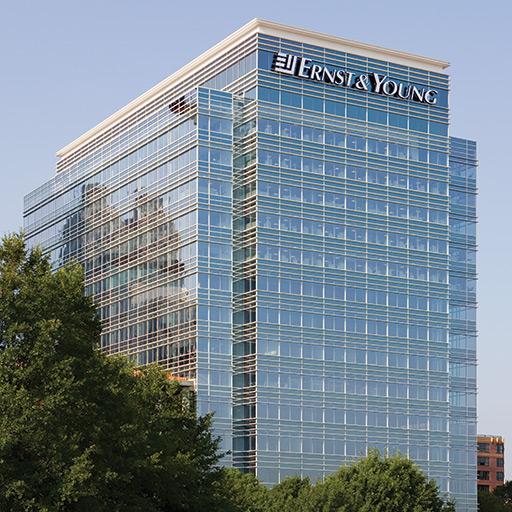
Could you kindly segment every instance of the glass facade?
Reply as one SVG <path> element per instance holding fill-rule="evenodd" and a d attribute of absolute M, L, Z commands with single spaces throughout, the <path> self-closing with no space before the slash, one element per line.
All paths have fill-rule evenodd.
<path fill-rule="evenodd" d="M 320 478 L 373 449 L 410 456 L 456 500 L 458 510 L 476 511 L 475 448 L 476 398 L 475 239 L 476 151 L 474 142 L 449 137 L 448 75 L 258 32 L 164 93 L 128 118 L 60 160 L 56 177 L 25 198 L 25 226 L 30 244 L 41 244 L 57 267 L 74 257 L 86 267 L 86 291 L 95 297 L 103 323 L 102 348 L 107 354 L 125 354 L 140 365 L 158 363 L 178 377 L 192 380 L 197 390 L 199 413 L 215 410 L 215 426 L 227 451 L 225 463 L 256 473 L 268 485 L 294 474 Z M 272 69 L 278 51 L 306 58 L 320 65 L 361 74 L 380 73 L 401 82 L 439 91 L 435 105 L 376 94 L 365 90 L 298 78 Z"/>

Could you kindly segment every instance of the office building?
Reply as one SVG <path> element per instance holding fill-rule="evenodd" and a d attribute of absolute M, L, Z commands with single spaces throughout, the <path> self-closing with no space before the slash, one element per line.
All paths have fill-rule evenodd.
<path fill-rule="evenodd" d="M 504 484 L 504 461 L 505 445 L 504 440 L 501 436 L 487 435 L 479 435 L 477 438 L 477 485 L 479 491 L 491 492 L 497 487 Z"/>
<path fill-rule="evenodd" d="M 476 511 L 475 451 L 476 399 L 475 249 L 476 143 L 450 136 L 448 63 L 255 19 L 58 152 L 57 175 L 25 198 L 25 227 L 30 244 L 41 244 L 57 267 L 74 258 L 85 265 L 87 293 L 95 297 L 103 323 L 102 350 L 109 354 L 124 354 L 140 365 L 158 363 L 175 375 L 193 380 L 198 398 L 198 412 L 215 411 L 215 427 L 229 453 L 223 462 L 255 473 L 267 485 L 296 474 L 318 479 L 375 448 L 389 454 L 400 452 L 414 460 L 456 500 L 459 511 Z"/>

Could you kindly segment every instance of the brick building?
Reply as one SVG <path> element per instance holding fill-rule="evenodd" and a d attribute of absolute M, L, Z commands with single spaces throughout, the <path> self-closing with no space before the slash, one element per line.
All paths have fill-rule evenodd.
<path fill-rule="evenodd" d="M 504 483 L 504 440 L 501 436 L 483 435 L 477 436 L 477 472 L 478 490 L 488 491 L 490 492 Z"/>

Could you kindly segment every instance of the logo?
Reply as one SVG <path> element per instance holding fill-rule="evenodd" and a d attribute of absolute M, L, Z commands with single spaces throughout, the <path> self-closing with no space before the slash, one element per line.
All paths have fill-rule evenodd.
<path fill-rule="evenodd" d="M 273 70 L 282 73 L 286 74 L 295 75 L 295 70 L 297 66 L 298 57 L 293 55 L 286 54 L 279 52 L 274 55 Z"/>
<path fill-rule="evenodd" d="M 376 73 L 358 74 L 345 70 L 314 64 L 310 59 L 280 52 L 275 52 L 271 70 L 284 74 L 338 86 L 350 88 L 405 100 L 409 100 L 434 106 L 437 102 L 438 90 L 424 88 L 390 79 L 388 76 Z"/>

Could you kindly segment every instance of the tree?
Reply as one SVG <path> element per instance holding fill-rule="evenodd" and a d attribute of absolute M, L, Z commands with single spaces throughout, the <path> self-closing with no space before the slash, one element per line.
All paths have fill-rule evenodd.
<path fill-rule="evenodd" d="M 495 488 L 493 492 L 494 496 L 499 498 L 506 504 L 512 505 L 512 481 L 508 481 L 503 484 Z"/>
<path fill-rule="evenodd" d="M 307 478 L 303 479 L 297 476 L 293 476 L 287 478 L 272 488 L 270 492 L 268 510 L 275 512 L 300 512 L 306 509 L 312 490 L 311 481 Z"/>
<path fill-rule="evenodd" d="M 82 269 L 77 265 L 71 265 L 54 272 L 40 250 L 28 250 L 21 235 L 5 237 L 0 246 L 0 510 L 23 511 L 151 512 L 217 510 L 220 497 L 216 491 L 223 472 L 217 467 L 219 440 L 212 436 L 210 416 L 197 418 L 192 401 L 177 383 L 169 382 L 164 373 L 155 367 L 137 371 L 123 358 L 107 358 L 98 349 L 100 326 L 91 300 L 84 296 Z"/>
<path fill-rule="evenodd" d="M 222 485 L 228 492 L 227 500 L 221 510 L 228 512 L 390 512 L 455 512 L 454 504 L 442 499 L 435 483 L 427 480 L 419 468 L 407 459 L 398 456 L 382 459 L 377 452 L 371 452 L 368 457 L 360 460 L 351 466 L 342 467 L 336 473 L 313 486 L 308 478 L 289 477 L 268 491 L 258 481 L 253 475 L 240 473 L 236 470 L 226 470 Z"/>
<path fill-rule="evenodd" d="M 496 487 L 492 493 L 485 491 L 479 491 L 478 496 L 479 512 L 512 512 L 512 481 L 508 481 L 504 485 Z"/>
<path fill-rule="evenodd" d="M 377 452 L 371 452 L 366 458 L 362 459 L 351 466 L 339 468 L 338 472 L 319 483 L 315 486 L 311 495 L 308 506 L 310 511 L 335 512 L 333 511 L 353 512 L 450 512 L 455 510 L 453 504 L 445 502 L 440 496 L 435 482 L 427 480 L 421 471 L 409 460 L 399 456 L 382 459 Z"/>
<path fill-rule="evenodd" d="M 494 491 L 494 493 L 490 493 L 487 491 L 478 491 L 478 498 L 479 512 L 512 512 L 512 507 L 504 502 L 501 496 L 497 496 Z"/>
<path fill-rule="evenodd" d="M 223 503 L 221 510 L 225 512 L 268 512 L 269 490 L 259 482 L 257 478 L 251 473 L 243 473 L 237 469 L 228 468 L 223 470 L 223 476 L 219 490 L 219 495 Z"/>

